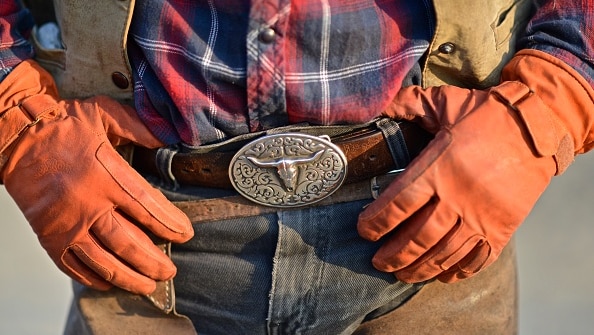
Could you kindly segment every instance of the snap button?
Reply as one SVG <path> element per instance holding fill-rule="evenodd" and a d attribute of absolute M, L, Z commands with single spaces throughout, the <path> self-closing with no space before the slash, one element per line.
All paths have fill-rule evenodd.
<path fill-rule="evenodd" d="M 441 44 L 438 48 L 439 52 L 445 54 L 450 54 L 454 52 L 455 50 L 455 46 L 454 44 L 450 42 L 448 42 Z"/>
<path fill-rule="evenodd" d="M 273 42 L 275 38 L 276 34 L 274 30 L 271 28 L 264 28 L 266 29 L 262 29 L 259 34 L 259 40 L 262 42 L 267 44 Z"/>
<path fill-rule="evenodd" d="M 129 81 L 127 77 L 122 73 L 117 71 L 112 73 L 112 80 L 115 85 L 119 88 L 121 89 L 125 89 L 129 87 Z"/>

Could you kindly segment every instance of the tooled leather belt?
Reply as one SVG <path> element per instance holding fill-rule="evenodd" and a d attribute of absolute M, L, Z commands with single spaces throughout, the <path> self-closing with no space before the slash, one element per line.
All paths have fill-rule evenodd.
<path fill-rule="evenodd" d="M 348 166 L 344 183 L 347 184 L 377 176 L 402 167 L 396 165 L 383 133 L 374 127 L 366 127 L 347 134 L 342 134 L 331 138 L 331 142 L 337 146 L 344 153 Z M 189 185 L 207 187 L 233 189 L 232 181 L 229 175 L 229 167 L 237 150 L 218 149 L 207 153 L 180 152 L 176 153 L 171 162 L 170 171 L 180 185 Z M 414 123 L 406 122 L 398 122 L 410 159 L 416 157 L 432 138 L 430 134 Z M 158 166 L 156 162 L 157 150 L 140 147 L 136 147 L 133 155 L 132 166 L 141 173 L 159 176 Z"/>

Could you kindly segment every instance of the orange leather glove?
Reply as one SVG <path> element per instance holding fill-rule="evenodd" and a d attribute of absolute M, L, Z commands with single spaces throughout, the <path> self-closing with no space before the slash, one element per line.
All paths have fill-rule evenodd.
<path fill-rule="evenodd" d="M 496 259 L 516 229 L 527 216 L 553 176 L 562 172 L 572 162 L 574 155 L 591 149 L 594 136 L 594 90 L 577 72 L 561 61 L 545 53 L 533 50 L 525 50 L 518 53 L 504 69 L 501 84 L 489 90 L 471 90 L 448 86 L 427 88 L 409 87 L 400 91 L 386 114 L 391 117 L 419 122 L 421 126 L 435 134 L 434 140 L 380 196 L 359 215 L 358 231 L 362 237 L 374 241 L 384 238 L 384 243 L 373 258 L 373 265 L 380 270 L 393 273 L 404 282 L 417 282 L 435 278 L 445 282 L 453 282 L 473 275 Z"/>
<path fill-rule="evenodd" d="M 176 269 L 170 259 L 151 242 L 144 229 L 172 242 L 184 242 L 192 237 L 193 231 L 188 218 L 130 167 L 124 159 L 118 155 L 113 146 L 134 142 L 152 147 L 162 145 L 142 123 L 132 108 L 122 105 L 107 97 L 98 97 L 83 101 L 60 101 L 52 77 L 32 61 L 26 61 L 17 66 L 0 84 L 0 162 L 2 182 L 33 228 L 41 244 L 59 268 L 69 276 L 85 285 L 102 290 L 107 289 L 114 285 L 139 294 L 148 294 L 155 290 L 156 280 L 167 280 L 175 275 Z"/>

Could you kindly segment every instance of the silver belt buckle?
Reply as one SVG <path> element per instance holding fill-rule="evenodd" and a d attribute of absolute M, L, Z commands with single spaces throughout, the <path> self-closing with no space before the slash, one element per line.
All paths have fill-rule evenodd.
<path fill-rule="evenodd" d="M 256 203 L 267 206 L 282 208 L 305 206 L 320 201 L 335 192 L 345 180 L 347 171 L 347 162 L 346 157 L 340 148 L 332 143 L 328 136 L 315 136 L 299 133 L 286 133 L 263 136 L 249 143 L 239 150 L 232 159 L 229 168 L 229 177 L 235 189 L 244 197 Z"/>

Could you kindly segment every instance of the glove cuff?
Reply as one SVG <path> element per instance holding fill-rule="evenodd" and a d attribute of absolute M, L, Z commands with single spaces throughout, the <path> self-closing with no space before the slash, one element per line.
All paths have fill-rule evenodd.
<path fill-rule="evenodd" d="M 29 128 L 34 126 L 42 119 L 56 117 L 59 111 L 56 99 L 57 93 L 53 80 L 49 74 L 33 61 L 27 60 L 18 65 L 0 84 L 0 171 L 2 171 L 11 153 L 17 139 Z M 42 82 L 49 83 L 46 87 L 41 86 Z"/>
<path fill-rule="evenodd" d="M 563 126 L 560 121 L 546 104 L 529 87 L 518 81 L 505 82 L 489 91 L 494 95 L 511 109 L 516 112 L 523 125 L 527 131 L 533 149 L 536 155 L 540 157 L 552 156 L 555 160 L 557 168 L 556 175 L 560 174 L 566 170 L 573 160 L 574 154 L 574 149 L 566 129 Z"/>
<path fill-rule="evenodd" d="M 507 64 L 502 73 L 502 84 L 491 91 L 506 102 L 512 109 L 516 111 L 527 129 L 536 153 L 541 156 L 553 156 L 557 165 L 556 175 L 562 174 L 572 162 L 576 154 L 588 151 L 594 144 L 594 91 L 587 81 L 572 68 L 560 60 L 546 53 L 536 50 L 527 49 L 517 53 L 511 61 Z"/>

